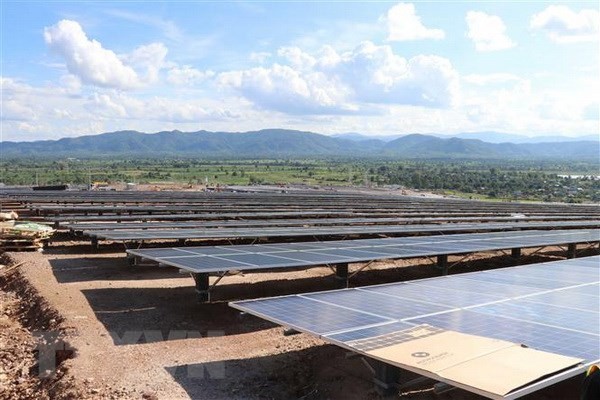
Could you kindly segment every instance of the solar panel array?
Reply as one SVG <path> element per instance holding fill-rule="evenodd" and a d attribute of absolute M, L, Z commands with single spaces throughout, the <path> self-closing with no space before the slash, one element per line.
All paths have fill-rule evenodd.
<path fill-rule="evenodd" d="M 169 221 L 151 222 L 90 222 L 64 223 L 60 226 L 75 232 L 81 232 L 87 230 L 121 230 L 154 229 L 199 228 L 224 227 L 246 227 L 269 226 L 340 225 L 358 224 L 362 225 L 375 224 L 413 224 L 459 222 L 505 222 L 554 221 L 558 222 L 565 221 L 581 221 L 590 220 L 590 216 L 549 216 L 543 215 L 530 217 L 520 216 L 497 216 L 475 217 L 435 217 L 413 218 L 384 217 L 378 218 L 322 218 L 247 220 L 195 221 L 189 221 L 173 222 Z"/>
<path fill-rule="evenodd" d="M 258 238 L 262 237 L 269 238 L 282 237 L 363 235 L 374 234 L 398 234 L 486 230 L 532 229 L 548 227 L 552 228 L 569 227 L 582 227 L 587 228 L 600 227 L 600 221 L 559 221 L 554 222 L 531 222 L 506 224 L 508 223 L 448 224 L 381 225 L 325 226 L 292 227 L 240 228 L 194 229 L 170 229 L 122 230 L 95 230 L 83 231 L 84 235 L 101 239 L 106 239 L 116 241 L 137 241 L 163 239 L 212 239 L 235 238 Z"/>
<path fill-rule="evenodd" d="M 444 235 L 438 236 L 365 239 L 338 241 L 252 245 L 211 246 L 128 250 L 128 254 L 184 269 L 194 273 L 203 273 L 233 270 L 245 270 L 296 267 L 361 262 L 384 259 L 393 259 L 465 253 L 514 248 L 533 247 L 571 243 L 600 242 L 600 230 L 591 230 L 518 231 L 487 233 Z"/>
<path fill-rule="evenodd" d="M 585 359 L 584 365 L 600 362 L 600 256 L 596 256 L 456 275 L 358 288 L 229 303 L 232 307 L 282 325 L 320 337 L 324 340 L 363 354 L 367 351 L 392 345 L 406 340 L 409 328 L 424 324 L 432 326 L 432 332 L 442 329 L 516 342 L 540 350 Z M 527 393 L 527 387 L 520 392 Z"/>

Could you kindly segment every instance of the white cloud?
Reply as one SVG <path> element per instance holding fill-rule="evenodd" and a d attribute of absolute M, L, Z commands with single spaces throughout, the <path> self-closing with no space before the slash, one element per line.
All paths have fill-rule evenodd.
<path fill-rule="evenodd" d="M 518 82 L 522 80 L 521 78 L 513 74 L 507 73 L 493 73 L 489 74 L 472 74 L 463 76 L 462 80 L 467 83 L 480 86 L 501 84 Z"/>
<path fill-rule="evenodd" d="M 259 64 L 263 64 L 273 55 L 269 52 L 252 52 L 249 57 L 250 61 L 255 62 Z"/>
<path fill-rule="evenodd" d="M 421 19 L 416 13 L 414 5 L 409 3 L 399 3 L 388 10 L 387 15 L 381 19 L 387 23 L 388 31 L 388 35 L 387 39 L 390 41 L 405 41 L 425 39 L 443 39 L 445 35 L 444 31 L 440 29 L 428 28 L 421 23 Z"/>
<path fill-rule="evenodd" d="M 370 42 L 364 42 L 351 51 L 339 54 L 327 46 L 315 55 L 308 54 L 297 48 L 283 48 L 278 53 L 290 61 L 290 65 L 275 64 L 269 68 L 260 67 L 246 70 L 221 73 L 218 78 L 220 85 L 237 90 L 240 94 L 260 107 L 290 114 L 320 114 L 373 113 L 375 106 L 387 104 L 401 104 L 430 107 L 449 107 L 457 103 L 459 95 L 459 83 L 458 74 L 446 58 L 422 55 L 407 59 L 395 54 L 390 46 L 378 46 Z"/>
<path fill-rule="evenodd" d="M 459 91 L 459 85 L 458 74 L 454 69 L 449 60 L 442 57 L 426 55 L 420 55 L 407 59 L 394 53 L 390 46 L 378 46 L 370 42 L 363 42 L 352 51 L 342 54 L 340 62 L 332 68 L 335 78 L 340 79 L 353 89 L 357 101 L 373 103 L 401 104 L 431 107 L 450 107 L 458 101 Z"/>
<path fill-rule="evenodd" d="M 468 28 L 467 37 L 471 39 L 474 43 L 477 51 L 495 51 L 507 49 L 514 47 L 517 44 L 511 40 L 506 34 L 506 26 L 500 17 L 488 14 L 478 11 L 469 11 L 466 15 L 466 20 Z"/>
<path fill-rule="evenodd" d="M 161 97 L 155 97 L 143 100 L 118 92 L 112 91 L 103 93 L 97 92 L 88 98 L 85 108 L 103 118 L 110 119 L 114 118 L 138 120 L 148 120 L 179 123 L 194 122 L 204 122 L 208 120 L 220 120 L 238 118 L 237 114 L 224 109 L 209 109 L 194 101 L 177 100 Z"/>
<path fill-rule="evenodd" d="M 345 113 L 354 111 L 352 106 L 344 103 L 345 88 L 327 79 L 324 74 L 317 72 L 304 73 L 284 65 L 275 64 L 269 68 L 259 67 L 241 71 L 231 71 L 220 74 L 218 80 L 221 85 L 235 89 L 252 102 L 263 108 L 274 110 L 290 114 L 298 114 Z"/>
<path fill-rule="evenodd" d="M 132 67 L 125 65 L 114 52 L 103 48 L 101 44 L 95 40 L 88 39 L 80 24 L 75 21 L 63 20 L 53 26 L 44 29 L 44 38 L 50 49 L 63 57 L 70 73 L 79 77 L 83 82 L 106 87 L 113 87 L 123 89 L 130 89 L 139 85 L 139 80 L 137 74 Z"/>
<path fill-rule="evenodd" d="M 277 55 L 284 58 L 289 61 L 292 67 L 300 69 L 309 68 L 313 67 L 316 63 L 316 59 L 312 56 L 304 52 L 298 47 L 283 47 L 278 50 Z"/>
<path fill-rule="evenodd" d="M 145 83 L 153 83 L 157 81 L 159 71 L 166 65 L 165 60 L 168 50 L 163 43 L 152 43 L 147 45 L 143 45 L 135 49 L 131 54 L 123 56 L 123 59 L 126 60 L 129 65 L 139 70 L 145 71 L 145 76 L 139 79 Z"/>
<path fill-rule="evenodd" d="M 584 106 L 584 107 L 581 114 L 582 114 L 582 118 L 585 120 L 592 120 L 596 121 L 600 120 L 600 105 L 598 102 L 594 102 Z"/>
<path fill-rule="evenodd" d="M 569 43 L 576 42 L 597 41 L 599 37 L 600 32 L 599 28 L 600 24 L 600 11 L 592 9 L 586 9 L 576 12 L 566 6 L 560 5 L 551 5 L 541 12 L 533 15 L 530 21 L 530 28 L 544 31 L 550 39 L 558 43 Z"/>
<path fill-rule="evenodd" d="M 50 50 L 58 54 L 65 60 L 67 69 L 71 75 L 84 83 L 109 88 L 115 88 L 123 90 L 138 88 L 157 81 L 161 69 L 167 66 L 165 60 L 168 50 L 162 43 L 153 43 L 137 47 L 130 54 L 118 55 L 112 51 L 104 48 L 98 41 L 89 39 L 78 22 L 69 20 L 62 20 L 53 26 L 45 28 L 44 33 L 45 40 Z"/>
<path fill-rule="evenodd" d="M 66 93 L 70 95 L 75 96 L 79 95 L 81 91 L 81 80 L 76 76 L 71 74 L 67 74 L 60 77 L 59 81 Z"/>
<path fill-rule="evenodd" d="M 208 79 L 213 77 L 216 74 L 210 70 L 206 71 L 202 71 L 194 68 L 188 65 L 185 65 L 181 67 L 174 67 L 169 70 L 167 76 L 167 81 L 172 84 L 180 86 L 184 86 L 185 85 L 189 86 L 198 84 L 202 83 Z"/>
<path fill-rule="evenodd" d="M 29 121 L 37 119 L 36 114 L 32 108 L 13 99 L 3 101 L 2 107 L 2 120 L 25 121 Z"/>

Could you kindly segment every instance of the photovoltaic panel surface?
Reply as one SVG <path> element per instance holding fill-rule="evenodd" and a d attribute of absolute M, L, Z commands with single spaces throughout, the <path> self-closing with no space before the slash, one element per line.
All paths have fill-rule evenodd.
<path fill-rule="evenodd" d="M 263 269 L 360 262 L 365 262 L 382 259 L 389 259 L 465 253 L 487 250 L 509 249 L 515 247 L 531 247 L 557 244 L 595 242 L 600 241 L 600 230 L 568 230 L 566 231 L 526 231 L 448 235 L 425 237 L 366 239 L 339 241 L 295 243 L 284 243 L 257 245 L 213 246 L 126 250 L 129 254 L 185 269 L 195 273 L 226 271 L 241 266 L 245 269 Z M 509 283 L 521 280 L 527 281 L 526 277 L 514 276 Z M 539 285 L 544 284 L 552 289 L 552 283 L 540 281 Z"/>
<path fill-rule="evenodd" d="M 535 349 L 583 359 L 583 364 L 572 370 L 583 370 L 586 366 L 600 361 L 600 312 L 599 308 L 600 272 L 600 256 L 566 260 L 406 282 L 256 300 L 232 302 L 230 306 L 285 326 L 320 337 L 324 340 L 363 354 L 369 350 L 403 342 L 410 334 L 411 327 L 427 325 L 432 332 L 443 329 L 520 343 Z M 523 394 L 551 383 L 540 381 L 520 390 Z M 546 271 L 546 282 L 558 282 L 550 286 L 538 283 L 540 271 Z M 568 269 L 576 278 L 568 281 L 561 278 Z M 512 280 L 514 276 L 529 277 L 530 281 Z M 353 324 L 348 319 L 355 318 Z"/>
<path fill-rule="evenodd" d="M 244 228 L 216 228 L 194 229 L 181 228 L 165 229 L 113 229 L 83 230 L 84 235 L 101 239 L 124 241 L 157 240 L 162 239 L 201 239 L 275 237 L 316 236 L 329 236 L 352 235 L 417 233 L 480 230 L 512 230 L 522 228 L 533 229 L 546 227 L 561 228 L 559 227 L 578 226 L 584 228 L 600 227 L 600 221 L 588 221 L 576 223 L 569 221 L 546 223 L 531 222 L 518 224 L 512 223 L 478 223 L 474 224 L 464 223 L 429 224 L 395 224 L 316 226 L 276 226 Z"/>

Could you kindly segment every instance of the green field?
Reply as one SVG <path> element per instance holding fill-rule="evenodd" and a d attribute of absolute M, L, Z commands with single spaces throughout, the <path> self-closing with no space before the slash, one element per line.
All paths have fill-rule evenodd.
<path fill-rule="evenodd" d="M 324 186 L 363 186 L 378 187 L 389 186 L 430 191 L 470 198 L 548 201 L 600 202 L 600 180 L 586 177 L 590 175 L 598 177 L 598 165 L 584 162 L 572 163 L 530 161 L 512 161 L 435 160 L 423 161 L 329 160 L 239 160 L 223 161 L 192 159 L 153 159 L 128 160 L 89 159 L 39 160 L 23 159 L 7 160 L 0 163 L 0 181 L 7 185 L 86 184 L 97 181 L 105 181 L 111 183 L 128 183 L 147 184 L 171 182 L 184 185 L 207 184 L 211 186 L 261 184 L 300 184 Z M 568 175 L 579 175 L 570 179 Z"/>

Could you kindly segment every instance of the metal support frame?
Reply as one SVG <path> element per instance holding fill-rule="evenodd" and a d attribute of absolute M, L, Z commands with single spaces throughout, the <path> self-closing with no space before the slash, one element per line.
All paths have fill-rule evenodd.
<path fill-rule="evenodd" d="M 195 289 L 197 294 L 197 298 L 199 303 L 206 303 L 210 302 L 210 293 L 219 282 L 226 276 L 231 273 L 228 271 L 218 272 L 218 274 L 216 279 L 211 285 L 209 281 L 210 275 L 209 273 L 190 273 L 195 282 Z"/>
<path fill-rule="evenodd" d="M 438 269 L 442 270 L 442 275 L 447 275 L 449 267 L 448 266 L 448 257 L 447 253 L 442 255 L 438 255 L 436 264 Z"/>
<path fill-rule="evenodd" d="M 447 270 L 449 270 L 458 264 L 466 261 L 473 256 L 474 253 L 468 253 L 458 260 L 451 264 L 447 267 Z"/>
<path fill-rule="evenodd" d="M 374 374 L 373 381 L 375 386 L 375 390 L 382 396 L 386 396 L 394 394 L 398 391 L 399 381 L 401 373 L 400 368 L 394 366 L 377 360 L 371 359 L 368 361 L 363 359 L 368 367 Z"/>
<path fill-rule="evenodd" d="M 597 246 L 599 251 L 600 249 L 600 241 L 598 242 L 589 242 L 583 243 L 587 246 L 579 250 L 580 252 L 594 248 L 594 246 Z"/>
<path fill-rule="evenodd" d="M 542 246 L 540 247 L 536 250 L 533 252 L 527 255 L 530 257 L 538 253 L 548 247 L 550 246 Z"/>
<path fill-rule="evenodd" d="M 210 301 L 210 295 L 209 274 L 207 273 L 190 273 L 195 282 L 195 288 L 197 295 L 198 302 L 203 303 Z"/>
<path fill-rule="evenodd" d="M 139 241 L 134 241 L 136 240 L 128 242 L 127 241 L 123 241 L 122 243 L 125 249 L 125 250 L 132 249 L 140 249 L 143 245 L 144 241 L 143 240 Z"/>
<path fill-rule="evenodd" d="M 567 258 L 569 259 L 574 258 L 576 257 L 577 245 L 576 243 L 569 243 L 567 249 Z"/>
<path fill-rule="evenodd" d="M 350 274 L 349 273 L 348 280 L 352 278 L 360 272 L 366 269 L 379 260 L 372 260 L 364 264 L 359 268 L 355 271 Z"/>
<path fill-rule="evenodd" d="M 521 248 L 512 248 L 511 251 L 511 257 L 515 259 L 519 259 L 521 255 Z"/>
<path fill-rule="evenodd" d="M 336 264 L 335 273 L 335 277 L 338 281 L 338 285 L 341 287 L 348 287 L 349 274 L 348 273 L 349 268 L 348 267 L 348 263 L 342 263 L 340 264 Z"/>

